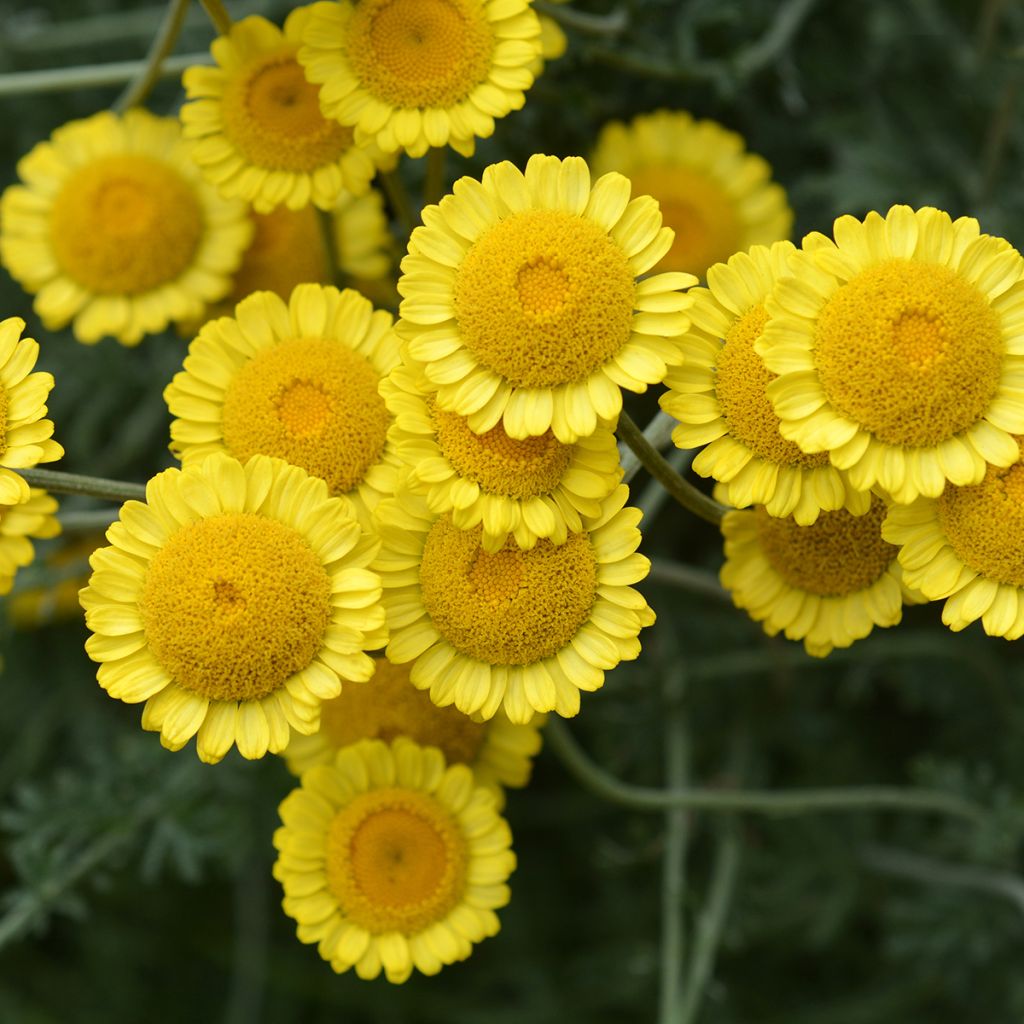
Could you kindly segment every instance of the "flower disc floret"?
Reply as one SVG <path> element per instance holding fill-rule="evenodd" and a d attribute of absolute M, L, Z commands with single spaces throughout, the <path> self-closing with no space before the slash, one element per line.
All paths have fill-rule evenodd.
<path fill-rule="evenodd" d="M 390 982 L 403 983 L 415 969 L 429 975 L 471 954 L 473 944 L 499 931 L 495 910 L 509 902 L 508 878 L 515 866 L 508 825 L 496 812 L 493 793 L 475 784 L 466 765 L 447 766 L 441 751 L 399 738 L 390 746 L 378 741 L 363 741 L 341 751 L 332 764 L 316 765 L 303 774 L 302 783 L 280 805 L 283 826 L 274 833 L 274 844 L 280 853 L 273 869 L 285 892 L 283 907 L 298 923 L 299 941 L 318 944 L 319 953 L 339 973 L 353 968 L 361 978 L 375 978 L 383 971 Z"/>
<path fill-rule="evenodd" d="M 807 454 L 780 434 L 780 422 L 766 392 L 776 375 L 768 370 L 755 348 L 769 319 L 764 303 L 781 274 L 785 274 L 794 246 L 782 240 L 771 247 L 755 246 L 747 253 L 739 253 L 708 271 L 709 287 L 693 289 L 692 326 L 683 339 L 683 365 L 670 367 L 665 382 L 669 390 L 659 399 L 663 409 L 681 422 L 672 433 L 677 446 L 684 449 L 705 446 L 692 463 L 695 471 L 722 483 L 724 500 L 737 508 L 762 504 L 771 516 L 791 516 L 803 526 L 814 522 L 820 511 L 845 507 L 856 514 L 867 511 L 869 494 L 854 490 L 841 472 L 830 465 L 827 453 Z"/>
<path fill-rule="evenodd" d="M 454 703 L 461 711 L 490 719 L 501 706 L 513 723 L 527 723 L 535 712 L 553 711 L 567 717 L 579 712 L 580 691 L 600 688 L 606 670 L 639 655 L 638 631 L 655 619 L 643 598 L 628 585 L 645 577 L 650 563 L 637 553 L 639 510 L 622 507 L 629 492 L 623 484 L 602 503 L 599 517 L 584 517 L 582 532 L 570 534 L 561 546 L 542 539 L 525 551 L 510 541 L 493 553 L 481 545 L 481 530 L 459 531 L 449 516 L 432 514 L 421 497 L 406 491 L 377 507 L 383 545 L 378 565 L 386 591 L 384 599 L 392 635 L 386 656 L 398 664 L 412 662 L 411 681 L 442 707 Z"/>
<path fill-rule="evenodd" d="M 429 147 L 451 145 L 464 155 L 472 155 L 476 138 L 493 134 L 494 120 L 522 107 L 525 91 L 533 84 L 532 64 L 540 54 L 540 23 L 527 0 L 361 0 L 356 4 L 346 1 L 313 3 L 299 56 L 310 81 L 321 85 L 320 101 L 325 115 L 355 129 L 356 142 L 373 141 L 386 153 L 403 149 L 415 158 L 423 155 Z"/>
<path fill-rule="evenodd" d="M 172 322 L 198 318 L 206 305 L 224 296 L 253 230 L 241 203 L 224 199 L 204 181 L 187 153 L 178 122 L 133 109 L 120 116 L 107 111 L 63 126 L 19 162 L 18 173 L 24 184 L 8 187 L 0 201 L 0 258 L 15 279 L 36 296 L 33 307 L 49 330 L 72 324 L 75 337 L 90 344 L 109 334 L 128 346 L 137 344 L 145 334 L 159 332 Z"/>
<path fill-rule="evenodd" d="M 296 211 L 311 203 L 325 210 L 332 208 L 344 191 L 352 196 L 365 193 L 382 157 L 376 147 L 355 144 L 352 130 L 321 114 L 319 89 L 308 81 L 296 56 L 311 12 L 307 7 L 291 11 L 282 30 L 258 15 L 234 23 L 229 34 L 218 38 L 211 47 L 217 66 L 188 68 L 183 79 L 188 100 L 181 112 L 185 138 L 192 141 L 192 155 L 204 174 L 225 195 L 250 201 L 258 212 L 266 212 L 282 204 Z"/>
<path fill-rule="evenodd" d="M 439 206 L 424 210 L 424 225 L 413 232 L 398 288 L 403 297 L 399 331 L 408 341 L 408 356 L 421 366 L 442 410 L 465 416 L 473 432 L 484 433 L 501 421 L 509 437 L 523 438 L 551 431 L 558 440 L 568 444 L 594 433 L 600 421 L 614 422 L 622 408 L 620 387 L 640 392 L 664 378 L 667 363 L 679 361 L 678 337 L 688 329 L 690 297 L 678 290 L 696 282 L 686 274 L 664 274 L 637 280 L 659 260 L 671 242 L 671 231 L 662 227 L 658 206 L 649 196 L 630 200 L 630 182 L 619 174 L 607 174 L 592 185 L 584 160 L 532 156 L 524 174 L 507 162 L 486 168 L 481 182 L 463 177 Z"/>
<path fill-rule="evenodd" d="M 1017 448 L 1011 434 L 1024 432 L 1024 259 L 1004 240 L 980 234 L 977 220 L 952 220 L 943 211 L 894 206 L 884 218 L 873 212 L 862 222 L 848 216 L 834 222 L 835 241 L 810 234 L 765 304 L 771 317 L 756 348 L 777 377 L 767 388 L 785 436 L 810 453 L 828 451 L 832 465 L 846 471 L 856 490 L 881 487 L 902 505 L 921 495 L 936 497 L 948 480 L 960 486 L 980 483 L 988 463 L 1005 467 L 1017 460 Z"/>
<path fill-rule="evenodd" d="M 248 759 L 284 749 L 293 730 L 306 735 L 318 730 L 320 702 L 340 693 L 341 677 L 361 683 L 372 675 L 374 664 L 364 652 L 384 642 L 379 577 L 367 569 L 378 545 L 361 531 L 349 501 L 329 497 L 325 483 L 282 461 L 258 455 L 243 465 L 222 453 L 214 453 L 192 468 L 168 470 L 149 480 L 146 503 L 128 501 L 106 536 L 110 544 L 90 557 L 93 573 L 81 597 L 91 635 L 85 649 L 99 665 L 98 680 L 111 696 L 129 703 L 145 702 L 142 727 L 160 732 L 163 745 L 177 750 L 195 736 L 201 760 L 219 761 L 234 744 Z"/>
<path fill-rule="evenodd" d="M 365 511 L 384 493 L 392 493 L 396 462 L 386 438 L 391 418 L 378 391 L 380 380 L 399 362 L 398 342 L 389 313 L 374 310 L 370 302 L 354 291 L 309 284 L 297 287 L 287 305 L 275 294 L 260 291 L 239 303 L 234 316 L 207 323 L 191 346 L 183 367 L 165 391 L 165 400 L 176 419 L 171 426 L 172 448 L 186 464 L 222 450 L 243 461 L 257 453 L 281 458 L 326 481 L 333 494 L 350 494 Z"/>
<path fill-rule="evenodd" d="M 721 582 L 732 594 L 734 603 L 760 623 L 769 637 L 783 631 L 788 639 L 802 640 L 808 653 L 819 658 L 868 635 L 875 626 L 888 627 L 900 622 L 904 597 L 896 548 L 882 538 L 881 527 L 887 505 L 874 495 L 867 513 L 856 517 L 845 509 L 822 512 L 812 525 L 801 526 L 791 518 L 771 517 L 763 508 L 727 512 L 722 522 L 726 560 L 721 572 Z"/>

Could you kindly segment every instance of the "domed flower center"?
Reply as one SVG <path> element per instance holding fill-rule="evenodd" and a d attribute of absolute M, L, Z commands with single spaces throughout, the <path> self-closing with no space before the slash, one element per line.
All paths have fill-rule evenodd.
<path fill-rule="evenodd" d="M 191 264 L 205 229 L 203 213 L 192 187 L 173 168 L 147 156 L 124 155 L 100 158 L 73 171 L 53 202 L 49 232 L 58 264 L 74 282 L 97 294 L 140 294 L 176 280 Z"/>
<path fill-rule="evenodd" d="M 895 259 L 867 268 L 841 287 L 823 307 L 815 329 L 814 356 L 823 389 L 832 406 L 886 444 L 920 447 L 936 445 L 980 421 L 998 389 L 1005 349 L 997 316 L 982 293 L 954 271 L 939 265 Z"/>
<path fill-rule="evenodd" d="M 742 227 L 738 217 L 735 203 L 721 186 L 700 172 L 677 166 L 634 170 L 630 172 L 634 195 L 652 195 L 660 205 L 664 224 L 674 230 L 675 238 L 669 251 L 655 269 L 659 271 L 680 271 L 704 277 L 708 268 L 716 263 L 723 262 L 744 247 Z"/>
<path fill-rule="evenodd" d="M 763 306 L 758 304 L 738 319 L 728 332 L 715 363 L 715 393 L 732 436 L 760 458 L 779 465 L 811 468 L 828 465 L 828 453 L 809 455 L 802 452 L 796 444 L 783 438 L 779 432 L 779 420 L 766 394 L 766 387 L 777 376 L 769 371 L 754 349 L 754 344 L 761 334 L 768 318 Z"/>
<path fill-rule="evenodd" d="M 327 885 L 345 917 L 374 935 L 393 931 L 412 936 L 441 920 L 458 904 L 466 888 L 467 845 L 456 820 L 436 799 L 422 792 L 390 787 L 358 795 L 337 813 L 330 825 L 327 838 L 326 865 Z"/>
<path fill-rule="evenodd" d="M 419 571 L 423 602 L 436 628 L 455 649 L 466 656 L 494 665 L 528 665 L 553 655 L 570 641 L 589 617 L 597 586 L 596 560 L 587 534 L 570 534 L 564 545 L 556 546 L 543 538 L 529 551 L 523 551 L 510 539 L 500 551 L 487 554 L 480 545 L 481 530 L 463 531 L 453 526 L 449 515 L 437 520 L 427 537 Z"/>
<path fill-rule="evenodd" d="M 486 492 L 511 498 L 524 499 L 552 492 L 561 481 L 572 458 L 573 446 L 558 441 L 550 430 L 541 435 L 520 440 L 509 437 L 500 423 L 483 434 L 476 434 L 469 427 L 465 417 L 438 409 L 431 396 L 428 403 L 437 434 L 437 441 L 443 453 L 459 475 L 476 483 Z"/>
<path fill-rule="evenodd" d="M 319 89 L 307 81 L 302 68 L 295 57 L 297 47 L 288 47 L 283 50 L 257 57 L 233 74 L 225 89 L 221 108 L 225 134 L 250 164 L 269 169 L 307 173 L 338 160 L 353 143 L 352 130 L 324 117 L 319 106 Z"/>
<path fill-rule="evenodd" d="M 463 342 L 478 362 L 518 387 L 548 388 L 583 380 L 615 355 L 630 337 L 636 284 L 625 253 L 597 224 L 560 210 L 533 210 L 511 215 L 487 230 L 469 250 L 458 269 L 454 290 L 455 315 Z"/>
<path fill-rule="evenodd" d="M 345 493 L 356 487 L 383 452 L 390 418 L 384 402 L 377 392 L 380 376 L 367 359 L 341 342 L 318 339 L 293 339 L 264 350 L 240 368 L 226 390 L 223 409 L 223 437 L 229 453 L 243 462 L 256 453 L 279 457 L 327 481 L 333 494 Z"/>
<path fill-rule="evenodd" d="M 417 689 L 410 681 L 410 665 L 396 665 L 379 658 L 374 676 L 368 683 L 345 685 L 340 696 L 322 703 L 321 732 L 335 748 L 341 748 L 362 739 L 380 739 L 386 742 L 401 736 L 407 736 L 423 746 L 430 745 L 441 749 L 448 764 L 459 763 L 472 764 L 476 759 L 488 728 L 487 723 L 478 723 L 452 706 L 441 708 L 434 704 L 427 692 Z"/>
<path fill-rule="evenodd" d="M 962 563 L 986 578 L 1015 587 L 1024 587 L 1024 463 L 1019 462 L 1007 468 L 989 467 L 982 482 L 973 486 L 956 486 L 948 484 L 938 500 L 938 516 L 940 525 L 949 543 Z"/>
<path fill-rule="evenodd" d="M 330 617 L 330 579 L 316 555 L 295 528 L 251 513 L 233 513 L 207 518 L 177 530 L 151 559 L 139 603 L 148 643 L 156 658 L 179 686 L 212 700 L 258 700 L 282 686 L 289 677 L 309 665 L 318 651 Z"/>
<path fill-rule="evenodd" d="M 864 516 L 854 516 L 844 509 L 822 512 L 812 526 L 799 526 L 791 518 L 773 518 L 760 506 L 756 511 L 759 542 L 766 558 L 779 575 L 793 588 L 824 597 L 840 597 L 867 589 L 883 576 L 896 557 L 898 549 L 881 538 L 881 525 L 886 513 L 886 506 L 880 499 L 873 497 L 870 509 Z"/>
<path fill-rule="evenodd" d="M 496 40 L 481 3 L 470 0 L 360 0 L 350 18 L 345 45 L 347 57 L 360 84 L 376 98 L 394 107 L 421 108 L 449 108 L 466 99 L 475 87 L 487 81 Z"/>

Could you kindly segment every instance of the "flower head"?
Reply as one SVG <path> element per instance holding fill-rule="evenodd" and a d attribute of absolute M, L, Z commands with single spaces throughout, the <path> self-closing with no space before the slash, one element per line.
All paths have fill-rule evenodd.
<path fill-rule="evenodd" d="M 25 499 L 13 504 L 0 505 L 0 595 L 10 594 L 17 570 L 31 564 L 35 554 L 31 539 L 49 539 L 60 534 L 60 523 L 56 517 L 57 501 L 43 490 L 32 488 Z"/>

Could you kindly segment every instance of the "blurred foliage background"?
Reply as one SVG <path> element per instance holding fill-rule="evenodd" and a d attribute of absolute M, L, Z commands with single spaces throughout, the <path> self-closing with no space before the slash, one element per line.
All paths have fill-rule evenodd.
<path fill-rule="evenodd" d="M 1006 641 L 944 631 L 936 605 L 910 609 L 903 622 L 819 663 L 785 640 L 772 641 L 706 585 L 722 560 L 716 531 L 654 497 L 640 477 L 634 494 L 647 508 L 644 549 L 659 569 L 643 587 L 659 616 L 638 662 L 618 668 L 568 728 L 601 767 L 636 784 L 663 786 L 667 765 L 696 785 L 778 789 L 876 784 L 928 786 L 971 800 L 985 810 L 977 822 L 931 813 L 865 811 L 782 816 L 647 812 L 613 805 L 581 787 L 548 748 L 539 759 L 531 787 L 510 795 L 508 811 L 520 860 L 501 933 L 462 964 L 397 987 L 339 976 L 295 938 L 270 870 L 277 803 L 292 785 L 281 761 L 201 766 L 191 750 L 171 755 L 138 726 L 139 710 L 109 700 L 96 685 L 79 617 L 55 622 L 54 601 L 40 603 L 29 626 L 3 625 L 0 732 L 0 1020 L 17 1024 L 208 1021 L 241 1024 L 305 1022 L 607 1024 L 656 1019 L 663 906 L 685 921 L 684 966 L 696 991 L 689 1019 L 711 1024 L 1008 1024 L 1024 1019 L 1024 876 L 1024 662 Z M 476 173 L 494 159 L 589 152 L 602 122 L 661 107 L 686 109 L 737 130 L 772 164 L 797 214 L 797 233 L 829 229 L 833 217 L 903 202 L 977 216 L 986 231 L 1024 240 L 1024 134 L 1020 107 L 1024 6 L 995 0 L 783 0 L 580 0 L 564 10 L 570 47 L 469 162 L 450 154 L 451 173 Z M 129 351 L 109 340 L 92 349 L 40 330 L 29 299 L 3 274 L 0 311 L 25 317 L 57 382 L 49 407 L 68 456 L 58 468 L 140 482 L 171 463 L 162 391 L 185 354 L 186 340 L 168 334 Z M 0 2 L 0 74 L 142 58 L 163 9 L 115 0 L 54 0 L 34 3 Z M 19 94 L 0 76 L 2 185 L 15 180 L 15 161 L 59 124 L 111 104 L 117 85 Z M 18 578 L 18 592 L 77 578 L 86 563 L 64 540 L 40 546 L 41 558 Z M 685 838 L 687 849 L 679 893 L 661 875 L 665 844 Z M 204 51 L 212 33 L 197 3 L 176 51 Z M 176 77 L 167 77 L 149 101 L 156 112 L 173 113 L 181 97 Z M 672 562 L 702 569 L 703 592 L 673 583 Z M 287 3 L 237 1 L 228 10 L 283 17 Z M 633 418 L 644 421 L 656 410 L 656 395 L 633 400 Z"/>

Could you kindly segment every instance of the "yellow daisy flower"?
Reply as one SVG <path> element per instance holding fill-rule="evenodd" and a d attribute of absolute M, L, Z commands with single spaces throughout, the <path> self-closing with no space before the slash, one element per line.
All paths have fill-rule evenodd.
<path fill-rule="evenodd" d="M 392 272 L 394 262 L 393 253 L 393 241 L 382 195 L 373 188 L 367 194 L 358 197 L 343 196 L 335 208 L 333 218 L 335 247 L 340 269 L 361 292 L 364 287 L 386 279 L 390 280 L 390 293 L 394 292 Z M 397 306 L 397 294 L 393 304 Z"/>
<path fill-rule="evenodd" d="M 493 792 L 475 784 L 472 772 L 464 765 L 446 766 L 442 752 L 399 737 L 390 746 L 380 741 L 364 741 L 340 751 L 333 763 L 312 767 L 279 807 L 283 825 L 272 838 L 279 855 L 272 872 L 284 889 L 283 911 L 298 922 L 297 936 L 302 943 L 317 943 L 320 956 L 339 974 L 353 968 L 360 978 L 373 979 L 383 971 L 389 982 L 404 983 L 415 969 L 430 976 L 471 954 L 473 945 L 500 931 L 496 911 L 510 901 L 507 881 L 516 864 L 509 827 L 495 809 Z"/>
<path fill-rule="evenodd" d="M 374 147 L 355 145 L 352 130 L 321 114 L 318 89 L 307 80 L 296 56 L 312 11 L 306 7 L 291 11 L 282 30 L 258 14 L 234 23 L 228 36 L 221 36 L 211 45 L 216 67 L 197 66 L 187 69 L 182 79 L 189 101 L 181 109 L 184 137 L 193 141 L 191 154 L 206 176 L 225 196 L 242 198 L 263 214 L 282 204 L 295 211 L 311 203 L 328 211 L 344 191 L 352 195 L 366 193 L 381 154 Z"/>
<path fill-rule="evenodd" d="M 242 461 L 257 453 L 281 458 L 326 481 L 332 494 L 344 494 L 354 498 L 360 515 L 373 507 L 382 494 L 393 493 L 397 463 L 387 438 L 391 418 L 377 390 L 381 379 L 399 362 L 399 345 L 389 312 L 374 311 L 370 302 L 355 291 L 310 284 L 296 287 L 288 304 L 270 292 L 258 292 L 239 303 L 234 317 L 207 322 L 191 345 L 183 367 L 163 393 L 171 413 L 178 418 L 171 424 L 172 450 L 188 465 L 220 450 Z"/>
<path fill-rule="evenodd" d="M 550 430 L 541 435 L 522 439 L 510 438 L 500 423 L 481 435 L 472 432 L 464 416 L 439 409 L 433 395 L 424 392 L 425 379 L 415 368 L 401 365 L 381 384 L 381 391 L 395 420 L 390 432 L 397 457 L 410 468 L 405 483 L 426 496 L 428 508 L 435 513 L 451 512 L 453 525 L 464 531 L 482 525 L 481 546 L 490 553 L 500 550 L 511 533 L 520 548 L 530 549 L 540 537 L 564 544 L 568 532 L 582 531 L 582 517 L 599 517 L 601 503 L 616 487 L 623 476 L 614 435 L 608 428 L 598 427 L 594 434 L 569 445 L 558 441 Z"/>
<path fill-rule="evenodd" d="M 688 330 L 690 297 L 676 290 L 697 282 L 687 274 L 663 274 L 636 280 L 654 266 L 671 244 L 672 230 L 663 227 L 656 201 L 645 196 L 630 201 L 630 182 L 619 174 L 607 174 L 593 184 L 585 160 L 534 155 L 524 174 L 507 161 L 486 168 L 481 182 L 463 177 L 440 205 L 423 210 L 424 225 L 413 231 L 398 288 L 402 295 L 400 332 L 407 341 L 409 357 L 422 364 L 442 410 L 466 416 L 473 432 L 483 433 L 502 421 L 507 435 L 519 439 L 552 431 L 558 440 L 568 444 L 594 433 L 599 421 L 615 422 L 622 405 L 620 387 L 639 392 L 664 378 L 668 363 L 680 361 L 679 337 Z"/>
<path fill-rule="evenodd" d="M 943 622 L 956 632 L 980 618 L 986 634 L 1014 640 L 1024 635 L 1024 458 L 1007 467 L 989 466 L 981 483 L 967 486 L 947 485 L 938 498 L 919 497 L 910 505 L 891 507 L 882 528 L 887 541 L 900 546 L 899 559 L 906 582 L 931 600 L 947 599 L 943 609 Z"/>
<path fill-rule="evenodd" d="M 0 506 L 20 504 L 29 500 L 30 486 L 16 470 L 60 459 L 64 453 L 63 448 L 52 439 L 53 421 L 44 418 L 47 412 L 46 400 L 55 383 L 52 374 L 45 372 L 31 372 L 36 363 L 40 346 L 34 339 L 20 337 L 26 322 L 16 316 L 0 321 Z"/>
<path fill-rule="evenodd" d="M 146 333 L 160 332 L 172 322 L 197 318 L 207 304 L 225 296 L 252 232 L 243 203 L 223 199 L 205 182 L 189 157 L 176 119 L 156 117 L 139 108 L 119 116 L 107 111 L 63 125 L 19 162 L 17 171 L 24 184 L 8 187 L 0 200 L 0 259 L 19 284 L 36 295 L 33 308 L 49 330 L 72 324 L 77 340 L 90 344 L 109 334 L 125 345 L 136 345 Z"/>
<path fill-rule="evenodd" d="M 771 517 L 761 506 L 751 511 L 727 511 L 720 526 L 725 538 L 725 563 L 720 573 L 721 582 L 732 594 L 734 604 L 760 623 L 770 637 L 782 631 L 789 640 L 802 640 L 809 655 L 822 657 L 867 636 L 875 626 L 895 626 L 901 619 L 904 596 L 896 548 L 882 538 L 881 527 L 887 504 L 874 495 L 867 513 L 856 517 L 844 509 L 822 512 L 812 525 L 800 526 L 791 518 Z"/>
<path fill-rule="evenodd" d="M 355 4 L 347 1 L 313 3 L 299 58 L 310 81 L 321 85 L 320 102 L 325 115 L 354 128 L 357 142 L 374 141 L 386 154 L 403 149 L 412 157 L 422 157 L 430 147 L 450 145 L 466 157 L 473 154 L 476 137 L 487 138 L 494 132 L 494 120 L 522 107 L 534 77 L 529 67 L 541 49 L 539 22 L 528 0 L 360 0 Z"/>
<path fill-rule="evenodd" d="M 770 318 L 756 347 L 770 370 L 779 375 L 766 389 L 781 420 L 781 433 L 809 453 L 828 451 L 833 465 L 847 471 L 856 490 L 868 490 L 878 484 L 900 504 L 941 493 L 947 480 L 959 485 L 980 484 L 988 463 L 1005 467 L 1018 460 L 1018 446 L 1011 435 L 1024 430 L 1024 259 L 1002 239 L 979 234 L 978 221 L 965 217 L 953 222 L 944 211 L 894 206 L 885 217 L 871 212 L 863 222 L 845 215 L 834 222 L 835 242 L 819 234 L 809 235 L 765 304 Z"/>
<path fill-rule="evenodd" d="M 688 112 L 664 110 L 636 117 L 629 125 L 614 121 L 603 127 L 591 162 L 596 174 L 615 170 L 629 177 L 636 192 L 653 196 L 660 204 L 665 224 L 675 231 L 674 243 L 657 266 L 659 270 L 688 272 L 703 278 L 709 267 L 755 245 L 767 245 L 788 238 L 794 219 L 783 188 L 771 180 L 771 168 L 762 157 L 746 152 L 743 137 L 710 120 L 695 121 Z"/>
<path fill-rule="evenodd" d="M 501 787 L 522 788 L 529 782 L 533 758 L 541 748 L 540 728 L 544 716 L 536 716 L 529 724 L 514 725 L 500 711 L 487 722 L 476 721 L 453 707 L 438 708 L 424 691 L 418 689 L 410 682 L 408 665 L 394 665 L 385 658 L 377 658 L 375 674 L 366 686 L 344 686 L 341 695 L 322 704 L 320 730 L 312 736 L 295 735 L 283 753 L 289 769 L 298 776 L 314 765 L 333 762 L 339 750 L 363 739 L 391 740 L 402 735 L 420 744 L 440 748 L 448 764 L 467 764 L 473 771 L 477 784 L 494 788 L 499 806 L 504 802 Z"/>
<path fill-rule="evenodd" d="M 694 460 L 692 469 L 725 485 L 723 501 L 736 508 L 763 504 L 770 516 L 793 516 L 799 525 L 813 524 L 820 511 L 845 507 L 855 514 L 865 513 L 871 501 L 868 493 L 855 491 L 824 453 L 808 455 L 779 434 L 779 422 L 765 391 L 773 377 L 753 348 L 768 319 L 764 304 L 777 278 L 785 272 L 794 245 L 782 240 L 769 248 L 754 245 L 748 253 L 737 253 L 725 264 L 717 264 L 708 271 L 709 288 L 692 289 L 691 330 L 683 340 L 684 365 L 670 367 L 664 383 L 670 390 L 659 398 L 663 409 L 681 422 L 671 436 L 681 449 L 704 447 Z"/>
<path fill-rule="evenodd" d="M 145 701 L 142 728 L 160 732 L 163 745 L 176 751 L 197 735 L 197 752 L 203 761 L 218 762 L 234 744 L 246 759 L 285 749 L 292 730 L 309 735 L 319 728 L 320 701 L 338 696 L 342 678 L 365 682 L 373 673 L 373 660 L 363 652 L 383 642 L 379 577 L 367 568 L 379 546 L 360 530 L 349 501 L 329 497 L 325 483 L 280 460 L 257 456 L 242 464 L 219 452 L 190 468 L 166 470 L 148 481 L 146 503 L 128 501 L 106 535 L 110 545 L 91 555 L 92 577 L 80 597 L 92 635 L 85 645 L 90 658 L 100 663 L 97 680 L 110 696 L 130 704 Z"/>
<path fill-rule="evenodd" d="M 584 532 L 570 534 L 561 546 L 542 539 L 525 552 L 510 539 L 496 554 L 482 549 L 480 528 L 466 532 L 455 527 L 451 515 L 432 515 L 421 497 L 406 493 L 377 507 L 382 549 L 376 566 L 382 577 L 391 640 L 385 653 L 395 663 L 413 662 L 410 679 L 441 707 L 453 704 L 462 712 L 489 720 L 501 707 L 513 723 L 528 723 L 535 712 L 553 711 L 565 717 L 579 712 L 580 692 L 601 688 L 606 670 L 640 655 L 639 630 L 654 622 L 654 614 L 640 594 L 629 586 L 647 576 L 649 561 L 635 551 L 640 541 L 638 508 L 623 508 L 629 489 L 622 484 L 604 501 L 599 518 L 584 517 Z"/>
<path fill-rule="evenodd" d="M 44 490 L 32 488 L 27 498 L 15 504 L 0 506 L 0 596 L 10 593 L 18 569 L 27 566 L 33 561 L 35 552 L 30 538 L 47 539 L 57 536 L 60 532 L 60 524 L 56 517 L 57 501 Z"/>

